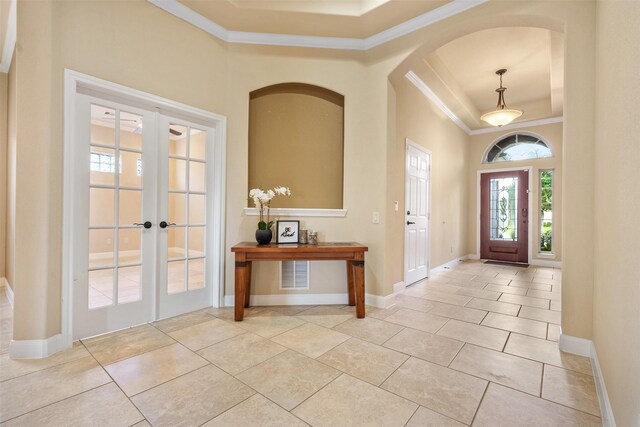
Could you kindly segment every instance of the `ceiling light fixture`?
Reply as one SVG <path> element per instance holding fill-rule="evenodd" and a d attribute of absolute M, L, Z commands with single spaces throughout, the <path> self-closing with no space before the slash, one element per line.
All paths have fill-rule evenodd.
<path fill-rule="evenodd" d="M 496 109 L 497 110 L 486 113 L 481 116 L 481 120 L 485 121 L 491 125 L 500 127 L 509 124 L 524 113 L 520 110 L 508 109 L 504 99 L 504 92 L 508 89 L 502 86 L 502 77 L 507 71 L 507 69 L 501 69 L 496 71 L 496 74 L 500 76 L 500 87 L 495 91 L 499 93 Z"/>

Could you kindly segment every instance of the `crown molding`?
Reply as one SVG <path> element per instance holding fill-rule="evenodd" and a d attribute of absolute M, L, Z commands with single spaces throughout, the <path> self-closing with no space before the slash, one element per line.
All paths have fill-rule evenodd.
<path fill-rule="evenodd" d="M 7 27 L 4 37 L 4 43 L 2 51 L 2 58 L 0 58 L 0 72 L 4 73 L 8 73 L 11 64 L 16 43 L 17 33 L 17 0 L 11 0 L 9 8 Z"/>
<path fill-rule="evenodd" d="M 247 32 L 229 30 L 194 11 L 176 0 L 147 0 L 152 4 L 181 19 L 228 43 L 250 44 L 280 46 L 350 50 L 365 51 L 460 13 L 484 3 L 489 0 L 454 0 L 444 5 L 366 38 L 348 38 L 279 34 Z"/>
<path fill-rule="evenodd" d="M 446 105 L 422 79 L 416 74 L 410 70 L 405 76 L 414 86 L 430 100 L 445 114 L 468 135 L 472 136 L 476 135 L 485 134 L 532 127 L 563 122 L 563 116 L 554 117 L 527 121 L 523 121 L 500 127 L 483 128 L 472 130 L 450 109 Z"/>

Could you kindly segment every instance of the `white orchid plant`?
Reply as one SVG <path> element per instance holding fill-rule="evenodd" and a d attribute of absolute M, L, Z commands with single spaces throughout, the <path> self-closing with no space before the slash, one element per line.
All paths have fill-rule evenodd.
<path fill-rule="evenodd" d="M 251 189 L 249 193 L 249 198 L 251 198 L 259 212 L 260 219 L 258 225 L 258 229 L 263 230 L 271 229 L 274 221 L 270 221 L 269 212 L 271 200 L 278 195 L 285 196 L 291 196 L 291 190 L 287 187 L 275 187 L 272 189 L 264 190 L 260 188 Z M 267 220 L 264 220 L 265 209 Z"/>

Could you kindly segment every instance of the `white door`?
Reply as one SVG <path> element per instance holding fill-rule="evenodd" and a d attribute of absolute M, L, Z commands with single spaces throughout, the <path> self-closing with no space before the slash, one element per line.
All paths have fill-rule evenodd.
<path fill-rule="evenodd" d="M 75 205 L 73 306 L 74 314 L 74 339 L 90 336 L 153 320 L 156 246 L 155 245 L 156 201 L 156 169 L 155 118 L 153 113 L 92 97 L 78 94 L 76 98 L 76 109 L 74 143 L 75 168 L 74 195 L 77 201 Z"/>
<path fill-rule="evenodd" d="M 405 284 L 409 285 L 428 277 L 429 271 L 429 212 L 431 156 L 430 152 L 407 140 L 406 146 L 405 199 L 405 208 L 406 212 L 405 225 Z"/>
<path fill-rule="evenodd" d="M 220 280 L 220 262 L 214 265 L 212 257 L 222 261 L 220 227 L 212 227 L 211 223 L 222 223 L 222 186 L 215 183 L 222 180 L 219 157 L 221 152 L 215 144 L 215 128 L 170 118 L 159 113 L 132 107 L 83 94 L 77 94 L 74 122 L 74 159 L 77 166 L 74 178 L 75 214 L 74 234 L 73 339 L 84 338 L 211 306 L 214 280 Z"/>
<path fill-rule="evenodd" d="M 214 199 L 211 189 L 215 186 L 214 155 L 213 145 L 215 129 L 190 122 L 160 115 L 159 164 L 160 169 L 159 240 L 159 262 L 158 266 L 159 290 L 159 307 L 158 318 L 164 318 L 210 306 L 212 299 L 212 270 L 210 250 L 213 246 L 213 231 L 207 224 L 208 212 L 214 212 Z"/>

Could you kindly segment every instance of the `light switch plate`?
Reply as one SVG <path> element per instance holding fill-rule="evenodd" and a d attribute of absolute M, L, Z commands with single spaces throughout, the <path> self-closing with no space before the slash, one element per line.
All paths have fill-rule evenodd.
<path fill-rule="evenodd" d="M 373 212 L 372 216 L 372 220 L 373 224 L 379 224 L 380 220 L 379 212 Z"/>

